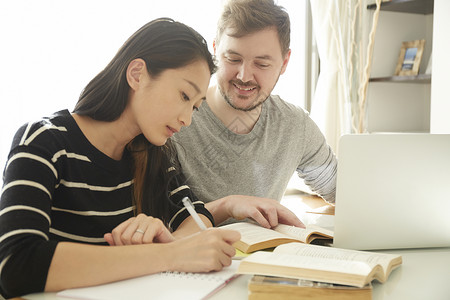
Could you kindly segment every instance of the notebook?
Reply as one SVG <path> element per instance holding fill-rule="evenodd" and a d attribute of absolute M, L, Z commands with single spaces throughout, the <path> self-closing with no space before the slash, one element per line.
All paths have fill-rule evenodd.
<path fill-rule="evenodd" d="M 450 134 L 357 134 L 342 136 L 339 143 L 334 234 L 334 247 L 362 250 L 433 247 L 450 247 Z"/>
<path fill-rule="evenodd" d="M 70 289 L 59 292 L 57 296 L 79 299 L 102 300 L 121 300 L 125 299 L 142 300 L 154 299 L 163 300 L 183 299 L 184 300 L 197 300 L 207 298 L 219 290 L 238 276 L 236 271 L 240 261 L 233 260 L 231 265 L 218 272 L 204 273 L 190 273 L 166 272 L 115 282 L 97 286 L 82 288 Z"/>

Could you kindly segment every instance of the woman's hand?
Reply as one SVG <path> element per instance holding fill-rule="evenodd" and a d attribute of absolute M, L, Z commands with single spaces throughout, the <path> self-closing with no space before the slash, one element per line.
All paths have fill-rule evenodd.
<path fill-rule="evenodd" d="M 213 215 L 218 225 L 230 217 L 239 220 L 250 218 L 257 222 L 262 226 L 268 228 L 274 227 L 280 223 L 304 228 L 304 225 L 292 211 L 282 205 L 277 201 L 273 199 L 241 195 L 232 195 L 207 203 L 205 206 Z"/>
<path fill-rule="evenodd" d="M 144 214 L 139 214 L 138 216 L 130 218 L 119 225 L 110 233 L 105 234 L 104 237 L 107 243 L 111 246 L 116 246 L 138 244 L 145 244 L 157 242 L 162 243 L 172 242 L 174 238 L 167 228 L 166 228 L 161 220 Z"/>
<path fill-rule="evenodd" d="M 231 264 L 231 260 L 235 253 L 235 248 L 231 245 L 240 239 L 240 233 L 236 231 L 217 228 L 210 228 L 205 230 L 184 238 L 177 240 L 170 244 L 168 250 L 172 253 L 169 255 L 172 259 L 170 269 L 171 270 L 186 272 L 204 272 L 217 271 Z"/>

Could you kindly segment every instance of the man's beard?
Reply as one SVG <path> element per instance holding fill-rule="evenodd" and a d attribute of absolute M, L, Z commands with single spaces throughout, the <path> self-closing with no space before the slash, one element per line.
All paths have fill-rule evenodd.
<path fill-rule="evenodd" d="M 225 92 L 220 85 L 219 83 L 218 85 L 220 93 L 227 103 L 234 109 L 246 112 L 252 111 L 262 105 L 269 95 L 259 94 L 258 95 L 257 100 L 253 102 L 251 106 L 247 107 L 239 107 L 234 104 L 230 98 Z M 238 97 L 240 96 L 235 96 Z"/>

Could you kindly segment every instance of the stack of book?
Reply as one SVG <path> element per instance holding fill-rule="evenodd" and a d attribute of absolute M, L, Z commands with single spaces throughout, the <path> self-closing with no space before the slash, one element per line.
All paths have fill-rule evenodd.
<path fill-rule="evenodd" d="M 241 233 L 241 240 L 233 245 L 246 257 L 241 261 L 237 273 L 254 275 L 249 283 L 249 299 L 304 299 L 356 299 L 367 300 L 372 298 L 372 281 L 385 282 L 394 268 L 402 265 L 402 257 L 398 255 L 351 250 L 309 244 L 318 240 L 329 241 L 333 239 L 333 232 L 323 228 L 317 227 L 298 228 L 284 225 L 280 225 L 274 229 L 266 229 L 254 224 L 242 223 L 235 223 L 227 226 Z M 257 251 L 274 247 L 273 252 L 263 251 Z"/>
<path fill-rule="evenodd" d="M 249 282 L 248 288 L 249 292 L 248 300 L 275 300 L 279 299 L 285 300 L 304 299 L 327 300 L 372 300 L 372 285 L 368 284 L 362 288 L 350 286 L 331 284 L 299 279 L 254 275 Z"/>
<path fill-rule="evenodd" d="M 402 257 L 398 255 L 360 251 L 324 246 L 322 245 L 331 245 L 334 234 L 330 230 L 316 226 L 308 226 L 304 229 L 281 224 L 272 229 L 263 228 L 255 224 L 245 223 L 234 223 L 223 227 L 239 231 L 241 235 L 241 240 L 232 245 L 244 256 L 239 266 L 237 273 L 254 275 L 249 283 L 249 299 L 259 300 L 268 299 L 321 299 L 325 300 L 348 299 L 367 300 L 372 299 L 372 281 L 386 282 L 393 269 L 402 265 Z M 273 252 L 265 251 L 258 251 L 274 247 Z M 320 245 L 314 245 L 310 243 L 320 241 Z"/>

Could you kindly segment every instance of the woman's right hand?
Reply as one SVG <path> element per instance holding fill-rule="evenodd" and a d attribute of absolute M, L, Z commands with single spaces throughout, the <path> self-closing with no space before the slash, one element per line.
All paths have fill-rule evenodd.
<path fill-rule="evenodd" d="M 105 240 L 112 246 L 163 243 L 165 249 L 163 252 L 168 255 L 161 256 L 167 258 L 167 266 L 166 270 L 172 271 L 189 272 L 204 272 L 217 271 L 231 264 L 231 259 L 235 254 L 235 248 L 231 245 L 240 239 L 240 233 L 236 231 L 217 228 L 211 228 L 180 239 L 175 240 L 173 236 L 159 219 L 140 214 L 136 217 L 131 218 L 118 226 L 110 233 L 105 234 Z M 144 231 L 144 235 L 138 231 L 138 229 Z"/>
<path fill-rule="evenodd" d="M 171 243 L 167 244 L 170 255 L 169 270 L 185 272 L 204 272 L 217 271 L 231 264 L 231 260 L 235 253 L 235 248 L 231 245 L 240 239 L 240 233 L 236 231 L 217 228 L 211 228 L 192 235 L 175 241 Z"/>

